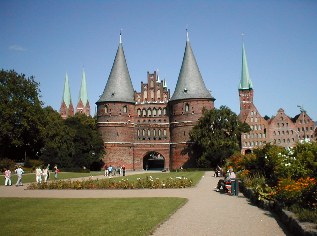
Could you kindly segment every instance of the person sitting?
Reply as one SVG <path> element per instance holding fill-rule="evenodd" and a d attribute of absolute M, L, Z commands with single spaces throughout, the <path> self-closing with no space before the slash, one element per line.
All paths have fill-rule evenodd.
<path fill-rule="evenodd" d="M 236 178 L 236 176 L 232 168 L 228 168 L 230 169 L 226 172 L 226 177 L 224 179 L 220 179 L 218 182 L 217 187 L 215 187 L 217 192 L 221 192 L 228 193 L 229 191 L 228 187 L 227 186 L 231 185 L 231 181 Z"/>

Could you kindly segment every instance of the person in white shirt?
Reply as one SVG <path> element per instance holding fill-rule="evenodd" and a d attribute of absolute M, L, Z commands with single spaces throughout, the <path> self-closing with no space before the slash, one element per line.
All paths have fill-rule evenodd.
<path fill-rule="evenodd" d="M 48 178 L 48 168 L 47 167 L 43 169 L 43 174 L 42 172 L 44 182 L 46 183 Z"/>
<path fill-rule="evenodd" d="M 41 183 L 42 181 L 42 173 L 43 173 L 40 167 L 37 167 L 36 172 L 35 170 L 36 177 L 36 181 L 37 183 Z"/>
<path fill-rule="evenodd" d="M 16 183 L 16 186 L 23 186 L 22 179 L 22 175 L 24 172 L 22 168 L 20 167 L 22 166 L 18 166 L 18 167 L 15 171 L 15 172 L 17 175 L 18 179 Z"/>

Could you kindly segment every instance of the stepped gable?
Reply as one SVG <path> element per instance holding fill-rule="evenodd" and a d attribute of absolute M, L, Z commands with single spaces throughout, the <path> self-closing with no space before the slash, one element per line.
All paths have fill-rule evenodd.
<path fill-rule="evenodd" d="M 183 60 L 178 79 L 174 93 L 170 101 L 185 99 L 194 99 L 199 98 L 214 99 L 209 92 L 206 87 L 203 80 L 200 72 L 193 52 L 189 41 L 188 32 L 187 33 L 187 37 L 185 50 Z"/>
<path fill-rule="evenodd" d="M 121 37 L 121 32 L 120 35 L 120 41 L 115 58 L 108 80 L 103 93 L 97 103 L 104 102 L 125 102 L 134 103 L 134 91 L 131 79 L 129 73 L 123 49 Z"/>

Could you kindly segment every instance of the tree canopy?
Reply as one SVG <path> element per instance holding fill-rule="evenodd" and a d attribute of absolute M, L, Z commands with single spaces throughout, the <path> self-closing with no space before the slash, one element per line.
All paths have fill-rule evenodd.
<path fill-rule="evenodd" d="M 40 94 L 39 85 L 32 76 L 28 78 L 23 74 L 19 74 L 14 71 L 8 71 L 0 70 L 0 160 L 10 159 L 16 161 L 26 161 L 29 159 L 40 159 L 46 164 L 56 164 L 62 167 L 80 167 L 84 166 L 88 168 L 95 163 L 99 163 L 103 155 L 104 149 L 101 135 L 97 132 L 96 119 L 82 114 L 78 114 L 65 120 L 62 119 L 59 113 L 50 107 L 42 108 L 43 104 L 40 100 Z"/>
<path fill-rule="evenodd" d="M 227 157 L 228 159 L 235 151 L 240 151 L 241 145 L 241 134 L 250 131 L 250 128 L 248 124 L 240 122 L 237 115 L 226 106 L 222 106 L 218 109 L 206 110 L 203 111 L 203 115 L 190 133 L 190 149 L 195 154 L 198 167 L 214 167 L 217 165 L 222 165 Z"/>
<path fill-rule="evenodd" d="M 7 158 L 18 160 L 21 160 L 25 158 L 25 154 L 34 155 L 36 151 L 42 144 L 40 135 L 40 131 L 42 127 L 42 103 L 39 98 L 39 85 L 32 76 L 27 78 L 24 74 L 17 74 L 14 70 L 8 71 L 1 70 L 0 73 L 0 154 L 0 159 Z"/>

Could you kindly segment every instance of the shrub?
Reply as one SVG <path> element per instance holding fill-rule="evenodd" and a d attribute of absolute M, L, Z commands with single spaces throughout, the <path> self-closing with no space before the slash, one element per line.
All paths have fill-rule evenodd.
<path fill-rule="evenodd" d="M 193 183 L 189 178 L 183 177 L 169 178 L 164 180 L 160 180 L 159 178 L 152 179 L 154 178 L 150 176 L 146 176 L 145 178 L 138 178 L 137 181 L 130 181 L 126 178 L 120 179 L 119 178 L 113 179 L 94 179 L 90 178 L 85 180 L 66 180 L 52 181 L 45 183 L 38 184 L 36 183 L 32 183 L 26 188 L 31 189 L 141 189 L 148 188 L 152 189 L 165 188 L 184 188 L 191 187 Z"/>
<path fill-rule="evenodd" d="M 307 195 L 311 194 L 311 190 L 317 191 L 316 190 L 316 180 L 313 178 L 308 177 L 306 178 L 301 178 L 297 180 L 288 179 L 284 179 L 278 182 L 278 184 L 276 188 L 276 198 L 281 204 L 286 206 L 290 206 L 294 204 L 298 204 L 302 206 L 303 207 L 308 207 L 309 204 L 314 204 L 314 201 L 316 205 L 316 199 L 313 201 L 310 202 L 312 203 L 307 203 L 306 201 L 308 197 Z M 316 193 L 315 192 L 315 196 L 316 198 Z"/>
<path fill-rule="evenodd" d="M 0 160 L 0 171 L 3 172 L 4 172 L 5 168 L 8 169 L 13 170 L 15 166 L 15 162 L 13 160 L 5 158 L 5 159 Z"/>

